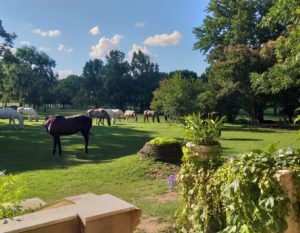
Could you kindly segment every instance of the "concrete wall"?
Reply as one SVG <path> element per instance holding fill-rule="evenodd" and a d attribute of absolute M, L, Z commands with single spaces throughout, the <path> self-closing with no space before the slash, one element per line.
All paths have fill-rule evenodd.
<path fill-rule="evenodd" d="M 59 206 L 57 202 L 52 206 L 47 204 L 46 208 L 40 211 L 25 215 L 16 217 L 12 219 L 8 219 L 0 221 L 0 232 L 11 233 L 23 232 L 30 233 L 100 233 L 130 233 L 134 231 L 140 220 L 141 215 L 141 211 L 134 206 L 109 194 L 101 195 L 90 194 L 87 194 L 66 198 L 62 200 L 63 206 Z"/>
<path fill-rule="evenodd" d="M 291 202 L 287 203 L 288 209 L 288 214 L 285 219 L 288 225 L 288 227 L 285 231 L 284 233 L 300 233 L 300 225 L 299 223 L 300 219 L 297 219 L 297 215 L 294 210 L 293 207 L 296 201 L 296 196 L 295 198 L 296 190 L 295 186 L 293 183 L 293 172 L 290 170 L 279 170 L 275 175 L 275 176 L 278 181 L 286 191 Z"/>

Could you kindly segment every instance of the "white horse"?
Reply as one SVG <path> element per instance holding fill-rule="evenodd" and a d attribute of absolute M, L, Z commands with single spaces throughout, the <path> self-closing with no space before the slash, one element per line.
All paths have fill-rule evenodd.
<path fill-rule="evenodd" d="M 126 123 L 128 120 L 128 118 L 134 118 L 136 122 L 137 120 L 137 116 L 135 112 L 136 111 L 130 110 L 126 110 L 124 114 L 124 115 L 126 119 Z"/>
<path fill-rule="evenodd" d="M 122 110 L 118 109 L 112 109 L 113 114 L 113 118 L 114 120 L 118 118 L 119 120 L 120 121 L 121 121 L 121 117 L 125 118 L 124 117 L 124 112 Z"/>
<path fill-rule="evenodd" d="M 108 114 L 113 123 L 114 125 L 115 123 L 114 114 L 112 110 L 113 109 L 102 109 L 105 110 Z"/>
<path fill-rule="evenodd" d="M 36 110 L 35 110 L 31 107 L 27 108 L 23 107 L 19 107 L 17 110 L 17 112 L 18 112 L 25 115 L 29 115 L 28 119 L 31 123 L 32 119 L 31 116 L 34 116 L 37 123 L 38 119 L 37 114 Z"/>
<path fill-rule="evenodd" d="M 11 125 L 11 121 L 13 121 L 14 126 L 16 126 L 15 121 L 15 119 L 18 119 L 19 123 L 19 128 L 22 128 L 23 126 L 23 118 L 21 114 L 15 110 L 14 109 L 6 108 L 0 108 L 0 119 L 9 119 L 9 125 Z"/>

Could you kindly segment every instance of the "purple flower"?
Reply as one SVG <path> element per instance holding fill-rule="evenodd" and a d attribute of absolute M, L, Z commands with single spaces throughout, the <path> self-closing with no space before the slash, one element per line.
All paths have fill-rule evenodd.
<path fill-rule="evenodd" d="M 287 149 L 287 150 L 292 151 L 294 150 L 294 147 L 293 146 L 289 146 Z"/>
<path fill-rule="evenodd" d="M 228 163 L 231 163 L 233 161 L 233 157 L 228 157 L 227 160 Z"/>
<path fill-rule="evenodd" d="M 171 174 L 168 178 L 168 184 L 171 189 L 173 189 L 174 185 L 174 181 L 176 180 L 176 176 L 174 172 L 173 174 Z"/>

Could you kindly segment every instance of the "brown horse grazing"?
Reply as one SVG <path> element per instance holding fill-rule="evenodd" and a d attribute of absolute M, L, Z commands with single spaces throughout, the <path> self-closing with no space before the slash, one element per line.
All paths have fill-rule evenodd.
<path fill-rule="evenodd" d="M 43 124 L 43 125 L 46 129 L 47 132 L 53 136 L 54 143 L 53 146 L 53 150 L 52 154 L 55 155 L 56 151 L 56 146 L 58 143 L 59 155 L 61 156 L 62 151 L 61 149 L 60 136 L 65 135 L 70 135 L 74 134 L 78 132 L 81 132 L 85 140 L 85 153 L 89 152 L 88 151 L 88 146 L 89 134 L 92 124 L 92 118 L 82 115 L 76 115 L 74 116 L 70 116 L 66 117 L 62 116 L 50 116 L 46 118 L 44 123 Z"/>
<path fill-rule="evenodd" d="M 159 116 L 157 111 L 147 110 L 145 110 L 144 113 L 144 122 L 147 122 L 145 121 L 149 122 L 148 116 L 149 118 L 149 116 L 152 117 L 152 121 L 154 122 L 155 120 L 155 116 L 156 118 L 158 123 L 160 123 L 160 121 Z"/>

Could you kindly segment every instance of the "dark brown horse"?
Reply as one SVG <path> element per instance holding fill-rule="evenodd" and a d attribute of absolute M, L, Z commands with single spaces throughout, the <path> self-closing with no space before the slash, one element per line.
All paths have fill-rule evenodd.
<path fill-rule="evenodd" d="M 78 132 L 81 132 L 85 140 L 85 153 L 89 152 L 88 151 L 88 146 L 89 134 L 92 124 L 92 118 L 82 115 L 76 115 L 74 116 L 70 116 L 66 117 L 62 116 L 50 116 L 46 118 L 44 124 L 43 124 L 46 129 L 47 132 L 53 136 L 54 143 L 53 146 L 53 150 L 52 154 L 55 155 L 56 151 L 56 145 L 58 145 L 59 153 L 60 157 L 62 152 L 61 148 L 60 137 L 60 136 L 65 135 L 70 135 L 74 134 Z"/>
<path fill-rule="evenodd" d="M 156 117 L 158 123 L 160 123 L 160 121 L 159 116 L 157 111 L 147 110 L 145 110 L 144 113 L 144 122 L 147 122 L 145 121 L 149 122 L 149 119 L 147 118 L 152 117 L 152 121 L 154 122 Z"/>

